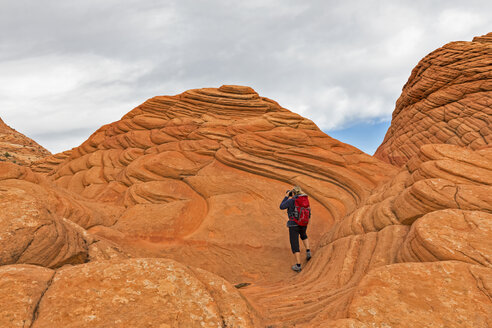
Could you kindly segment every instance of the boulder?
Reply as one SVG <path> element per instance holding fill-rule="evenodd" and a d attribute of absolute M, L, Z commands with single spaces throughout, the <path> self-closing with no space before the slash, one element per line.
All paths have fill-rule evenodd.
<path fill-rule="evenodd" d="M 368 273 L 358 286 L 348 310 L 348 316 L 369 326 L 373 325 L 381 327 L 461 327 L 488 327 L 492 322 L 492 304 L 491 300 L 492 282 L 492 269 L 460 262 L 450 261 L 443 262 L 395 264 L 376 269 Z"/>
<path fill-rule="evenodd" d="M 228 282 L 210 273 L 188 267 L 171 260 L 161 259 L 130 259 L 89 263 L 61 269 L 57 271 L 49 288 L 44 295 L 39 305 L 37 318 L 32 326 L 33 328 L 50 327 L 176 327 L 258 327 L 259 321 L 251 307 Z"/>

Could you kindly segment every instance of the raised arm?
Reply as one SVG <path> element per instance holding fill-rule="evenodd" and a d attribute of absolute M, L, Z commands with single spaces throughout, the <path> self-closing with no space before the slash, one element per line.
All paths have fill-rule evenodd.
<path fill-rule="evenodd" d="M 280 205 L 280 209 L 283 210 L 288 208 L 289 206 L 289 198 L 286 196 L 282 201 Z"/>
<path fill-rule="evenodd" d="M 289 198 L 289 195 L 290 191 L 287 191 L 285 196 L 280 205 L 280 209 L 283 210 L 288 208 L 293 204 L 291 204 L 294 200 Z"/>

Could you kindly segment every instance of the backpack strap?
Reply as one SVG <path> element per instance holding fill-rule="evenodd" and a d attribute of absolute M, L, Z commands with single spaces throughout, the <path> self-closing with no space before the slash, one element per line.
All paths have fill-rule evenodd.
<path fill-rule="evenodd" d="M 294 200 L 294 210 L 288 215 L 289 220 L 294 221 L 295 221 L 296 217 L 295 216 L 296 209 L 295 208 L 296 208 L 295 201 L 298 197 L 299 196 L 295 196 L 291 198 Z"/>

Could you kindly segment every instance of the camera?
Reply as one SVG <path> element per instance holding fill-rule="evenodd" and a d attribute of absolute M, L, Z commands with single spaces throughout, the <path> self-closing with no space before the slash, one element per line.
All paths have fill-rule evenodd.
<path fill-rule="evenodd" d="M 293 190 L 288 190 L 285 192 L 289 194 L 287 195 L 290 197 L 292 197 L 293 192 L 291 191 Z"/>

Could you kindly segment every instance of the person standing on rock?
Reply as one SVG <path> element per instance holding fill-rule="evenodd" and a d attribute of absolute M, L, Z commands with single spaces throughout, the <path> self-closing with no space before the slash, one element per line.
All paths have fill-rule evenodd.
<path fill-rule="evenodd" d="M 292 271 L 301 272 L 301 260 L 299 244 L 299 237 L 300 237 L 306 250 L 306 258 L 307 262 L 311 259 L 311 255 L 308 237 L 306 233 L 308 223 L 311 216 L 311 212 L 308 197 L 299 186 L 295 186 L 292 190 L 288 190 L 280 205 L 280 209 L 283 210 L 287 209 L 288 218 L 287 225 L 289 232 L 290 243 L 292 252 L 295 256 L 296 262 L 292 267 Z"/>

